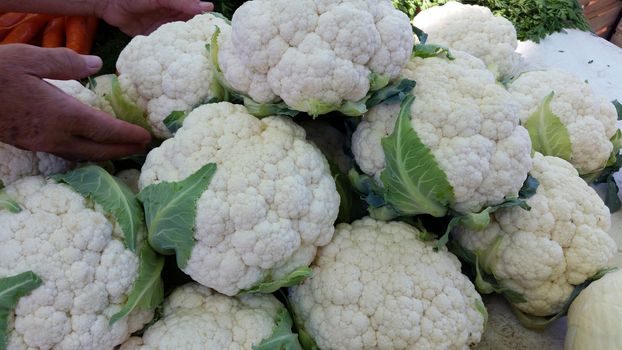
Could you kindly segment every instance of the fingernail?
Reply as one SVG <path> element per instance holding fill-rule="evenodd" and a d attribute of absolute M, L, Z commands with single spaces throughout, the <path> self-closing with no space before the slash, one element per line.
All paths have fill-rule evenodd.
<path fill-rule="evenodd" d="M 100 69 L 103 64 L 103 63 L 100 57 L 92 55 L 83 55 L 84 62 L 85 62 L 88 68 L 93 70 L 98 69 L 96 70 Z"/>
<path fill-rule="evenodd" d="M 204 12 L 209 12 L 213 10 L 214 8 L 213 4 L 209 2 L 202 2 L 200 3 L 200 7 L 203 13 Z"/>

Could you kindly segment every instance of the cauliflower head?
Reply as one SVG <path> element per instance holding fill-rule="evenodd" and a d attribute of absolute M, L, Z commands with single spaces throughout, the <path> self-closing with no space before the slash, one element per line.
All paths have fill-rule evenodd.
<path fill-rule="evenodd" d="M 165 126 L 163 120 L 174 111 L 190 111 L 196 106 L 216 97 L 217 93 L 213 86 L 213 69 L 207 53 L 206 47 L 217 27 L 224 31 L 228 31 L 229 25 L 225 20 L 210 14 L 201 14 L 186 22 L 174 22 L 163 25 L 148 36 L 135 36 L 120 54 L 116 66 L 119 73 L 119 85 L 125 97 L 145 111 L 148 123 L 156 137 L 167 138 L 172 135 Z"/>
<path fill-rule="evenodd" d="M 320 249 L 313 266 L 314 275 L 302 284 L 290 289 L 290 300 L 296 317 L 321 349 L 327 350 L 334 349 L 346 350 L 355 349 L 466 349 L 479 342 L 484 328 L 485 310 L 480 296 L 466 276 L 462 275 L 459 260 L 444 248 L 434 252 L 434 242 L 425 242 L 418 239 L 418 230 L 404 223 L 376 221 L 368 217 L 350 224 L 339 224 L 331 243 Z"/>
<path fill-rule="evenodd" d="M 413 24 L 428 34 L 428 42 L 447 46 L 453 49 L 467 52 L 472 55 L 483 60 L 489 68 L 501 78 L 513 76 L 521 65 L 521 55 L 515 52 L 518 44 L 516 30 L 512 23 L 504 17 L 494 15 L 489 8 L 483 6 L 462 4 L 458 2 L 452 1 L 443 5 L 426 9 L 415 16 Z"/>
<path fill-rule="evenodd" d="M 219 39 L 218 57 L 226 85 L 260 103 L 276 102 L 282 100 L 293 109 L 316 115 L 339 109 L 344 102 L 355 102 L 363 99 L 371 89 L 370 77 L 373 73 L 390 80 L 395 79 L 411 55 L 414 41 L 408 17 L 394 8 L 389 0 L 302 0 L 298 1 L 280 0 L 255 0 L 244 3 L 233 16 L 230 32 L 223 32 Z"/>
<path fill-rule="evenodd" d="M 43 281 L 42 285 L 20 299 L 14 311 L 9 314 L 8 350 L 37 349 L 110 349 L 122 343 L 154 316 L 151 311 L 136 311 L 109 327 L 109 319 L 122 308 L 135 281 L 139 265 L 137 256 L 123 245 L 123 234 L 114 220 L 90 200 L 86 199 L 66 185 L 35 176 L 21 179 L 5 188 L 6 194 L 21 206 L 21 212 L 13 213 L 5 209 L 0 209 L 0 278 L 32 271 Z"/>
<path fill-rule="evenodd" d="M 7 185 L 23 177 L 37 175 L 42 175 L 46 176 L 67 171 L 73 166 L 73 163 L 48 153 L 40 152 L 33 152 L 20 149 L 11 145 L 0 142 L 0 182 Z M 75 80 L 57 80 L 45 79 L 45 81 L 53 85 L 83 103 L 101 110 L 101 100 L 91 91 Z"/>
<path fill-rule="evenodd" d="M 277 320 L 279 312 L 287 313 L 286 309 L 273 295 L 267 294 L 252 295 L 239 297 L 228 297 L 214 292 L 208 288 L 194 283 L 184 285 L 176 289 L 167 299 L 164 304 L 162 318 L 148 328 L 144 333 L 142 338 L 134 337 L 123 345 L 120 350 L 167 350 L 240 349 L 251 349 L 272 336 Z"/>
<path fill-rule="evenodd" d="M 450 60 L 441 57 L 425 58 L 413 58 L 402 72 L 402 76 L 416 81 L 416 85 L 411 94 L 416 97 L 411 107 L 411 125 L 425 146 L 429 148 L 453 188 L 455 201 L 452 207 L 461 212 L 479 211 L 482 207 L 502 202 L 505 197 L 516 196 L 531 167 L 531 143 L 527 131 L 519 125 L 518 107 L 506 90 L 495 81 L 492 73 L 486 69 L 482 61 L 464 52 L 452 51 L 456 59 Z M 386 157 L 380 140 L 393 132 L 400 109 L 399 104 L 375 106 L 365 115 L 352 137 L 352 149 L 357 163 L 363 172 L 377 178 L 385 167 Z"/>
<path fill-rule="evenodd" d="M 139 184 L 141 190 L 151 184 L 184 180 L 208 163 L 216 163 L 217 169 L 207 189 L 198 199 L 193 237 L 195 242 L 186 267 L 179 266 L 197 282 L 227 295 L 234 295 L 263 281 L 282 278 L 302 266 L 308 266 L 314 258 L 317 247 L 328 243 L 334 231 L 333 224 L 337 216 L 340 201 L 327 161 L 317 147 L 305 140 L 304 130 L 286 117 L 269 117 L 260 120 L 250 115 L 243 106 L 224 103 L 202 105 L 190 113 L 174 137 L 149 153 L 141 173 Z"/>
<path fill-rule="evenodd" d="M 517 208 L 501 209 L 492 214 L 491 223 L 487 228 L 480 232 L 459 228 L 453 233 L 463 247 L 478 254 L 480 265 L 484 271 L 492 274 L 502 286 L 522 295 L 526 302 L 513 303 L 517 308 L 526 313 L 537 316 L 547 316 L 560 312 L 575 287 L 606 267 L 617 250 L 616 244 L 607 232 L 610 227 L 610 213 L 596 192 L 583 181 L 571 164 L 559 158 L 543 156 L 536 152 L 531 174 L 540 184 L 535 194 L 527 200 L 530 211 Z"/>
<path fill-rule="evenodd" d="M 566 128 L 571 144 L 571 155 L 569 160 L 577 169 L 581 175 L 599 171 L 605 167 L 614 147 L 610 140 L 618 130 L 616 126 L 617 114 L 613 104 L 593 92 L 589 84 L 580 80 L 570 73 L 559 70 L 542 70 L 523 73 L 509 85 L 508 89 L 520 106 L 519 114 L 521 122 L 525 123 L 540 107 L 548 94 L 554 94 L 550 103 L 550 109 L 559 119 Z"/>

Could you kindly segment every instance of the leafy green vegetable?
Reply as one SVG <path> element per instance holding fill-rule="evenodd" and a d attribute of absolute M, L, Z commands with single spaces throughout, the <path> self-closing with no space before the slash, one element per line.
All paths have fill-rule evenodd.
<path fill-rule="evenodd" d="M 112 78 L 111 85 L 112 85 L 111 92 L 105 95 L 105 99 L 109 102 L 115 114 L 116 118 L 136 125 L 141 127 L 152 133 L 152 129 L 146 118 L 146 112 L 136 104 L 127 99 L 127 98 L 122 91 L 117 77 L 116 76 Z"/>
<path fill-rule="evenodd" d="M 537 42 L 549 34 L 567 29 L 577 29 L 585 31 L 592 31 L 580 5 L 577 0 L 462 0 L 463 3 L 485 6 L 491 9 L 494 14 L 502 16 L 506 18 L 516 26 L 517 36 L 519 40 L 531 40 Z"/>
<path fill-rule="evenodd" d="M 366 110 L 380 104 L 388 104 L 401 103 L 404 99 L 414 88 L 416 84 L 415 80 L 401 79 L 390 85 L 388 85 L 379 90 L 371 92 L 365 103 Z"/>
<path fill-rule="evenodd" d="M 622 105 L 617 99 L 613 101 L 612 102 L 612 103 L 616 109 L 617 114 L 618 118 L 617 118 L 620 122 L 622 119 Z"/>
<path fill-rule="evenodd" d="M 298 340 L 298 335 L 292 333 L 293 322 L 286 308 L 281 308 L 277 314 L 276 324 L 270 337 L 265 339 L 258 345 L 253 345 L 253 350 L 303 350 Z"/>
<path fill-rule="evenodd" d="M 126 303 L 122 309 L 111 317 L 109 324 L 112 325 L 129 314 L 137 308 L 145 310 L 153 310 L 161 303 L 164 297 L 164 288 L 161 274 L 164 264 L 164 257 L 155 253 L 149 245 L 145 243 L 140 250 L 138 276 L 129 295 Z"/>
<path fill-rule="evenodd" d="M 115 178 L 100 167 L 92 165 L 88 165 L 69 172 L 65 174 L 56 175 L 52 177 L 55 181 L 65 183 L 86 198 L 92 199 L 96 203 L 102 206 L 105 211 L 113 215 L 119 224 L 124 234 L 124 240 L 125 246 L 133 252 L 137 252 L 138 237 L 144 232 L 145 228 L 143 211 L 136 197 L 129 187 L 119 179 Z"/>
<path fill-rule="evenodd" d="M 386 75 L 378 74 L 374 72 L 371 72 L 368 78 L 370 82 L 370 91 L 374 91 L 379 90 L 385 87 L 389 84 L 390 80 L 390 76 Z"/>
<path fill-rule="evenodd" d="M 2 189 L 0 186 L 0 209 L 4 209 L 7 210 L 12 213 L 17 213 L 21 212 L 22 209 L 18 203 L 7 195 Z"/>
<path fill-rule="evenodd" d="M 523 124 L 528 131 L 532 142 L 532 149 L 547 156 L 555 156 L 570 161 L 571 159 L 572 146 L 567 128 L 561 121 L 559 117 L 552 112 L 550 104 L 554 96 L 554 92 L 551 93 L 545 97 L 542 103 L 534 113 Z"/>
<path fill-rule="evenodd" d="M 182 269 L 186 266 L 195 243 L 194 234 L 197 201 L 209 185 L 216 170 L 216 165 L 211 163 L 204 166 L 186 179 L 179 182 L 163 182 L 147 186 L 138 195 L 139 200 L 144 204 L 145 214 L 148 230 L 148 239 L 150 244 L 158 253 L 166 255 L 176 254 L 178 266 Z"/>
<path fill-rule="evenodd" d="M 435 6 L 441 5 L 451 0 L 392 0 L 394 7 L 408 15 L 410 19 L 414 18 L 414 17 L 419 11 Z"/>
<path fill-rule="evenodd" d="M 409 94 L 402 102 L 400 112 L 396 121 L 394 132 L 389 136 L 382 139 L 382 145 L 386 159 L 386 167 L 381 173 L 380 178 L 384 185 L 384 200 L 402 215 L 410 215 L 429 214 L 436 217 L 444 216 L 447 211 L 447 207 L 454 202 L 453 188 L 448 181 L 445 173 L 439 166 L 431 151 L 424 145 L 411 125 L 410 116 L 410 110 L 415 97 Z"/>
<path fill-rule="evenodd" d="M 457 0 L 462 3 L 489 7 L 494 14 L 507 18 L 516 28 L 518 39 L 523 41 L 528 40 L 538 42 L 549 34 L 567 29 L 577 29 L 585 31 L 592 31 L 580 5 L 577 0 Z M 394 6 L 399 10 L 407 14 L 411 19 L 421 10 L 447 3 L 450 0 L 392 0 Z"/>
<path fill-rule="evenodd" d="M 300 112 L 292 109 L 283 102 L 275 103 L 258 103 L 249 97 L 245 96 L 243 98 L 243 103 L 246 108 L 250 114 L 258 118 L 262 118 L 275 115 L 283 115 L 293 117 L 299 114 Z"/>
<path fill-rule="evenodd" d="M 171 133 L 171 134 L 175 134 L 183 125 L 185 119 L 189 113 L 185 111 L 173 111 L 164 119 L 163 123 Z"/>
<path fill-rule="evenodd" d="M 31 271 L 28 271 L 17 275 L 3 278 L 0 278 L 0 349 L 5 349 L 8 342 L 8 322 L 10 314 L 16 306 L 20 298 L 27 295 L 40 286 L 43 282 L 36 274 Z"/>
<path fill-rule="evenodd" d="M 245 290 L 241 291 L 238 295 L 243 295 L 257 293 L 263 293 L 267 294 L 272 293 L 284 287 L 290 287 L 299 284 L 307 278 L 312 275 L 312 270 L 308 267 L 304 266 L 300 267 L 281 279 L 275 280 L 271 280 L 271 278 L 267 278 L 267 280 L 258 284 L 258 285 L 252 288 Z"/>

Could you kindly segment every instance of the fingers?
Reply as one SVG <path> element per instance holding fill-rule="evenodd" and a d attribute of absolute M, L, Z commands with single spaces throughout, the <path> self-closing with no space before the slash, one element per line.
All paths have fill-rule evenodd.
<path fill-rule="evenodd" d="M 73 50 L 65 48 L 40 48 L 32 46 L 24 45 L 28 47 L 24 53 L 25 64 L 23 66 L 27 73 L 42 78 L 56 79 L 60 80 L 79 79 L 85 78 L 98 72 L 102 65 L 102 60 L 96 56 L 76 54 Z"/>
<path fill-rule="evenodd" d="M 100 161 L 105 160 L 116 159 L 143 152 L 145 150 L 145 146 L 136 144 L 102 144 L 78 137 L 71 137 L 64 142 L 63 148 L 52 152 L 54 154 L 65 159 L 77 161 L 82 160 Z"/>
<path fill-rule="evenodd" d="M 138 126 L 117 119 L 107 114 L 76 101 L 76 106 L 72 106 L 71 114 L 72 124 L 70 131 L 72 135 L 79 136 L 98 143 L 109 144 L 118 143 L 146 145 L 150 142 L 151 138 L 149 132 Z"/>

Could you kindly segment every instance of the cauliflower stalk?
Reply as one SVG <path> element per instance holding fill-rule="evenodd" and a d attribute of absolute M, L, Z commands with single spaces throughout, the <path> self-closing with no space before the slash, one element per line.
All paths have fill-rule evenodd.
<path fill-rule="evenodd" d="M 244 106 L 222 103 L 199 106 L 188 115 L 174 137 L 149 153 L 141 172 L 139 197 L 145 206 L 150 243 L 161 254 L 176 254 L 178 266 L 196 281 L 229 296 L 245 291 L 272 292 L 281 286 L 296 283 L 309 274 L 308 266 L 314 258 L 317 248 L 328 243 L 332 236 L 340 202 L 327 161 L 319 150 L 305 139 L 304 130 L 285 117 L 268 117 L 260 120 L 250 115 Z"/>
<path fill-rule="evenodd" d="M 420 232 L 405 223 L 376 221 L 369 217 L 349 224 L 339 224 L 331 243 L 320 249 L 312 267 L 314 275 L 301 284 L 290 289 L 290 299 L 298 327 L 313 339 L 319 348 L 324 350 L 383 349 L 391 350 L 408 349 L 466 349 L 479 342 L 484 329 L 486 314 L 481 298 L 468 278 L 461 274 L 459 260 L 444 248 L 435 252 L 434 242 L 418 240 Z"/>
<path fill-rule="evenodd" d="M 153 316 L 153 310 L 162 298 L 162 285 L 159 276 L 163 263 L 140 238 L 145 226 L 140 205 L 128 188 L 100 168 L 89 166 L 49 179 L 37 176 L 24 178 L 6 187 L 0 198 L 0 254 L 3 258 L 0 262 L 0 348 L 11 350 L 24 349 L 96 349 L 112 348 L 122 343 L 134 332 L 142 328 Z"/>
<path fill-rule="evenodd" d="M 622 144 L 622 134 L 616 126 L 617 114 L 616 109 L 612 103 L 594 93 L 589 84 L 580 80 L 571 74 L 560 70 L 542 70 L 523 73 L 509 85 L 508 89 L 520 106 L 519 114 L 522 124 L 528 129 L 532 142 L 534 151 L 547 155 L 554 156 L 567 160 L 576 167 L 580 175 L 592 179 L 606 167 L 613 164 Z"/>
<path fill-rule="evenodd" d="M 607 233 L 610 227 L 610 215 L 607 208 L 594 190 L 581 179 L 571 164 L 559 158 L 546 156 L 536 153 L 531 174 L 540 184 L 534 195 L 527 199 L 530 211 L 513 208 L 501 209 L 492 214 L 492 223 L 480 232 L 462 228 L 455 229 L 454 235 L 462 251 L 459 255 L 474 264 L 477 273 L 476 285 L 481 293 L 502 292 L 517 310 L 530 315 L 542 317 L 554 316 L 543 320 L 526 316 L 521 319 L 528 326 L 539 327 L 561 316 L 579 289 L 608 267 L 610 260 L 617 250 L 615 242 Z"/>
<path fill-rule="evenodd" d="M 465 5 L 455 1 L 451 1 L 441 6 L 432 7 L 418 13 L 413 20 L 414 26 L 426 32 L 431 42 L 449 47 L 449 48 L 466 52 L 484 61 L 489 69 L 493 71 L 501 81 L 515 75 L 521 64 L 520 55 L 515 52 L 518 43 L 516 31 L 512 23 L 503 17 L 494 15 L 487 7 L 475 5 Z"/>
<path fill-rule="evenodd" d="M 356 1 L 352 0 L 336 1 L 312 0 L 291 1 L 285 0 L 256 0 L 246 2 L 236 10 L 231 23 L 231 30 L 223 30 L 218 37 L 218 49 L 213 54 L 216 58 L 221 76 L 220 82 L 229 90 L 244 97 L 245 104 L 280 104 L 282 108 L 306 112 L 314 116 L 336 111 L 353 116 L 360 115 L 370 107 L 368 100 L 371 93 L 387 86 L 389 82 L 395 80 L 411 55 L 414 42 L 408 17 L 394 8 L 389 0 Z"/>
<path fill-rule="evenodd" d="M 286 308 L 272 295 L 254 295 L 238 297 L 227 297 L 195 283 L 190 283 L 177 288 L 166 300 L 163 307 L 163 315 L 157 322 L 147 328 L 142 336 L 129 339 L 120 350 L 166 350 L 237 349 L 272 350 L 276 349 L 291 350 L 302 350 L 296 335 L 291 332 L 292 321 Z"/>
<path fill-rule="evenodd" d="M 531 165 L 531 145 L 527 131 L 518 124 L 517 106 L 507 91 L 496 82 L 491 72 L 487 70 L 481 60 L 460 51 L 451 51 L 452 59 L 445 57 L 413 58 L 401 74 L 418 83 L 401 104 L 385 104 L 377 106 L 366 114 L 352 136 L 352 150 L 360 169 L 375 180 L 352 174 L 353 181 L 361 193 L 372 193 L 367 197 L 373 216 L 385 218 L 407 215 L 429 214 L 438 217 L 444 216 L 450 211 L 458 216 L 482 212 L 480 218 L 468 217 L 474 221 L 485 221 L 493 206 L 514 204 L 524 206 L 522 201 L 517 199 Z M 485 226 L 484 222 L 476 226 Z"/>
<path fill-rule="evenodd" d="M 169 138 L 171 134 L 162 121 L 174 111 L 188 112 L 196 106 L 211 100 L 221 100 L 222 89 L 214 83 L 214 71 L 206 51 L 206 47 L 216 29 L 227 31 L 229 27 L 228 21 L 215 14 L 201 14 L 186 22 L 174 22 L 163 25 L 148 36 L 136 36 L 124 49 L 117 60 L 118 79 L 113 79 L 110 92 L 107 97 L 118 118 L 137 124 L 149 130 L 158 138 Z"/>

